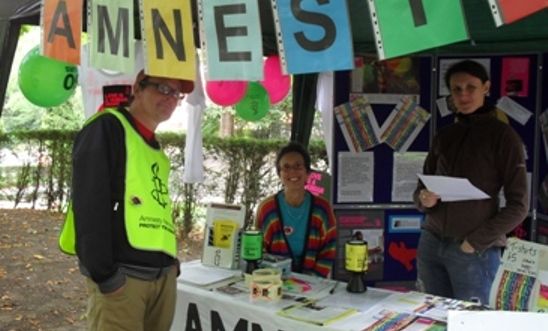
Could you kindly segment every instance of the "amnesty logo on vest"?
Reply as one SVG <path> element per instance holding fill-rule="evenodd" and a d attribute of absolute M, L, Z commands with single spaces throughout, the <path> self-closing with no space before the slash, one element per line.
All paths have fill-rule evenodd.
<path fill-rule="evenodd" d="M 157 163 L 154 163 L 151 167 L 152 172 L 153 176 L 153 180 L 154 188 L 151 193 L 153 198 L 165 209 L 168 203 L 166 199 L 169 199 L 168 194 L 167 186 L 164 184 L 159 176 L 159 167 Z"/>

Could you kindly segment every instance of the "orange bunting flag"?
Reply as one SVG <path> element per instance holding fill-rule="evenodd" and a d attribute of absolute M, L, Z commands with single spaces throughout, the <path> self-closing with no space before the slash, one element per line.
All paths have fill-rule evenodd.
<path fill-rule="evenodd" d="M 43 4 L 41 14 L 41 24 L 42 30 L 41 45 L 42 55 L 63 61 L 75 64 L 80 64 L 80 52 L 81 40 L 83 0 L 43 0 Z"/>
<path fill-rule="evenodd" d="M 497 27 L 514 22 L 548 7 L 548 0 L 489 0 L 489 4 Z"/>

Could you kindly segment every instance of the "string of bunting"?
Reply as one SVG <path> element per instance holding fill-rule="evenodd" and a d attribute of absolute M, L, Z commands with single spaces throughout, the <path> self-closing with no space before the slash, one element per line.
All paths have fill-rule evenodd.
<path fill-rule="evenodd" d="M 259 81 L 263 79 L 261 26 L 259 9 L 256 0 L 221 0 L 209 1 L 199 0 L 199 22 L 193 22 L 190 0 L 173 2 L 158 0 L 140 0 L 138 8 L 141 20 L 141 32 L 144 42 L 147 73 L 154 75 L 185 79 L 195 79 L 193 25 L 199 24 L 202 45 L 207 53 L 207 79 Z M 293 74 L 354 69 L 351 34 L 347 3 L 343 1 L 300 2 L 298 6 L 292 6 L 290 1 L 271 0 L 283 74 Z M 371 13 L 375 14 L 372 19 L 380 59 L 391 58 L 463 40 L 468 38 L 461 0 L 434 1 L 426 6 L 422 0 L 397 0 L 391 1 L 367 0 Z M 93 48 L 92 65 L 103 69 L 132 70 L 132 49 L 134 0 L 87 0 L 88 30 Z M 79 65 L 80 34 L 83 0 L 43 0 L 41 24 L 43 28 L 42 55 Z M 510 22 L 548 7 L 545 0 L 529 1 L 527 7 L 517 0 L 483 0 L 490 3 L 496 24 Z M 502 21 L 495 18 L 502 15 L 510 19 Z"/>
<path fill-rule="evenodd" d="M 238 105 L 237 114 L 250 121 L 261 119 L 268 111 L 269 105 L 282 101 L 289 91 L 291 74 L 347 70 L 354 69 L 352 34 L 347 1 L 302 1 L 295 5 L 291 1 L 270 0 L 275 24 L 279 56 L 263 59 L 261 24 L 257 0 L 198 0 L 198 18 L 193 22 L 191 1 L 135 0 L 86 0 L 87 8 L 83 10 L 84 0 L 43 0 L 41 12 L 42 35 L 39 55 L 66 63 L 65 78 L 76 77 L 73 68 L 81 62 L 81 31 L 84 13 L 86 13 L 91 67 L 127 73 L 135 71 L 135 32 L 134 11 L 139 14 L 145 70 L 150 75 L 179 79 L 194 80 L 196 76 L 196 53 L 193 27 L 199 25 L 201 46 L 206 58 L 206 90 L 212 101 L 222 106 Z M 461 0 L 432 1 L 425 5 L 424 0 L 399 0 L 389 1 L 367 0 L 379 58 L 383 60 L 469 39 Z M 548 7 L 545 0 L 528 1 L 526 6 L 516 0 L 483 0 L 488 2 L 497 26 L 515 21 Z M 64 96 L 56 99 L 36 102 L 41 106 L 53 106 L 65 101 Z M 62 87 L 57 94 L 70 96 L 75 89 Z M 22 89 L 31 90 L 23 81 Z M 42 94 L 52 95 L 45 88 Z"/>

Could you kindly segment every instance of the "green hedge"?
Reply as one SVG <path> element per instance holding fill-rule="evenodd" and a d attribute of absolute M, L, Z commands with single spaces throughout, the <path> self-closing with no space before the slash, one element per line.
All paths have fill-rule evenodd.
<path fill-rule="evenodd" d="M 173 133 L 158 133 L 158 139 L 171 160 L 172 164 L 170 187 L 174 209 L 174 216 L 180 227 L 182 235 L 187 235 L 198 219 L 203 219 L 205 204 L 215 201 L 245 205 L 247 222 L 251 222 L 256 205 L 263 198 L 281 188 L 274 168 L 275 156 L 280 147 L 286 144 L 288 140 L 268 140 L 243 137 L 220 138 L 207 136 L 203 139 L 205 179 L 203 183 L 189 184 L 183 183 L 185 135 Z M 66 205 L 70 194 L 71 170 L 71 150 L 76 131 L 43 130 L 43 131 L 0 133 L 0 146 L 19 156 L 23 165 L 9 171 L 0 171 L 0 199 L 14 201 L 14 207 L 23 202 L 30 203 L 32 208 L 43 207 L 52 210 L 61 211 Z M 316 170 L 327 170 L 327 155 L 322 141 L 312 141 L 308 147 Z"/>

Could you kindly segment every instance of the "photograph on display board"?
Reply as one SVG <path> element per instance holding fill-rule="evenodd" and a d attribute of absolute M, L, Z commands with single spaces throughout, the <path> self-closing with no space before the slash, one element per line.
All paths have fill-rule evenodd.
<path fill-rule="evenodd" d="M 368 281 L 382 280 L 384 275 L 384 212 L 380 210 L 340 210 L 336 212 L 337 225 L 338 229 L 337 234 L 337 258 L 335 264 L 334 278 L 341 280 L 348 280 L 349 276 L 349 272 L 345 270 L 345 243 L 355 239 L 367 241 L 368 247 L 368 266 L 364 277 Z"/>
<path fill-rule="evenodd" d="M 500 95 L 504 96 L 529 97 L 529 81 L 530 59 L 526 57 L 509 57 L 502 59 L 501 88 Z"/>
<path fill-rule="evenodd" d="M 383 61 L 379 61 L 377 55 L 371 54 L 355 57 L 355 68 L 352 72 L 351 77 L 351 93 L 365 93 L 372 104 L 395 104 L 400 100 L 402 96 L 409 95 L 415 96 L 419 100 L 420 91 L 419 74 L 420 65 L 419 58 L 415 57 L 402 57 Z"/>

